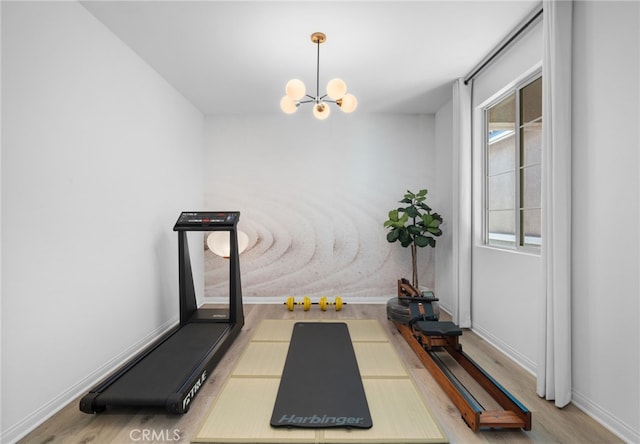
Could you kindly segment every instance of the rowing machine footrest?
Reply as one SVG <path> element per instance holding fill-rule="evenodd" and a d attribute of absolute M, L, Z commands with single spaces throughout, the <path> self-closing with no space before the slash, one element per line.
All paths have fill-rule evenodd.
<path fill-rule="evenodd" d="M 419 332 L 427 336 L 458 336 L 462 335 L 462 331 L 457 325 L 450 321 L 417 321 L 414 325 L 414 329 Z"/>

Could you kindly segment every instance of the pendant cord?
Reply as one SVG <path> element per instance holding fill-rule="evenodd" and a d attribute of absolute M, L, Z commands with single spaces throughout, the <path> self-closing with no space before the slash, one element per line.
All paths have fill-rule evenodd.
<path fill-rule="evenodd" d="M 317 70 L 316 75 L 317 79 L 316 84 L 316 103 L 319 103 L 319 61 L 320 45 L 320 41 L 318 38 L 317 45 Z"/>

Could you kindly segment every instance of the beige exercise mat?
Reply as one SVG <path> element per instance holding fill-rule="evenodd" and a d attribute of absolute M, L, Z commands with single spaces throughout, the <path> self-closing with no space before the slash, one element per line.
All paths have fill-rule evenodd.
<path fill-rule="evenodd" d="M 320 429 L 274 428 L 269 425 L 293 328 L 297 320 L 263 320 L 259 326 L 200 427 L 191 443 L 441 443 L 449 442 L 443 431 L 432 415 L 416 388 L 413 381 L 392 346 L 381 324 L 375 320 L 343 320 L 348 326 L 373 421 L 373 427 L 369 429 Z M 309 384 L 330 384 L 331 381 L 310 381 Z"/>

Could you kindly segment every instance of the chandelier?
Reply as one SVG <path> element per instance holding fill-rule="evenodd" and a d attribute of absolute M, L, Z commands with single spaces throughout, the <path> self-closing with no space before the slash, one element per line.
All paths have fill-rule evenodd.
<path fill-rule="evenodd" d="M 357 100 L 355 96 L 347 92 L 347 87 L 345 82 L 339 78 L 335 78 L 329 81 L 326 88 L 326 94 L 320 96 L 319 83 L 319 64 L 320 44 L 326 42 L 326 35 L 320 32 L 316 32 L 311 35 L 311 41 L 317 45 L 316 95 L 314 96 L 307 94 L 305 85 L 300 79 L 293 79 L 288 82 L 285 89 L 286 95 L 281 99 L 280 104 L 282 111 L 288 114 L 292 114 L 296 112 L 301 103 L 313 103 L 313 115 L 320 120 L 326 119 L 330 114 L 330 110 L 329 103 L 335 103 L 344 113 L 351 113 L 357 108 Z"/>

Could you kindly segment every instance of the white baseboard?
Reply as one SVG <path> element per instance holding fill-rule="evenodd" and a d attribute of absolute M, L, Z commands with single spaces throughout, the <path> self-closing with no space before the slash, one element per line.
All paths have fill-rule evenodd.
<path fill-rule="evenodd" d="M 474 325 L 473 324 L 471 330 L 480 337 L 524 369 L 531 374 L 535 376 L 537 367 L 535 362 L 534 362 L 510 346 L 500 339 L 481 327 Z"/>
<path fill-rule="evenodd" d="M 356 304 L 386 304 L 387 301 L 394 296 L 360 296 L 352 298 L 342 298 L 344 302 L 355 305 Z M 284 304 L 287 298 L 278 297 L 243 296 L 243 305 L 260 304 Z M 228 303 L 228 298 L 224 297 L 204 297 L 204 303 L 211 304 L 224 304 Z"/>
<path fill-rule="evenodd" d="M 640 430 L 635 430 L 629 425 L 621 421 L 606 410 L 594 403 L 577 391 L 572 390 L 572 403 L 621 439 L 629 443 L 640 443 Z"/>
<path fill-rule="evenodd" d="M 116 356 L 75 384 L 70 387 L 12 426 L 1 432 L 0 442 L 4 444 L 11 444 L 22 438 L 80 396 L 86 393 L 101 380 L 109 375 L 115 369 L 122 365 L 153 342 L 159 337 L 177 324 L 178 318 L 174 317 Z"/>

